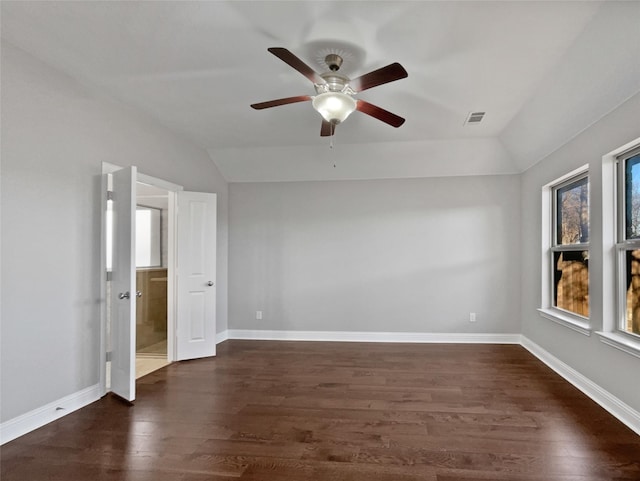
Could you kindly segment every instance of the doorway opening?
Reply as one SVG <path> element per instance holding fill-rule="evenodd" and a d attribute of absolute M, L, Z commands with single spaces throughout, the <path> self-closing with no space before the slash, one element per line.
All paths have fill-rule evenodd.
<path fill-rule="evenodd" d="M 169 238 L 168 231 L 169 209 L 169 192 L 165 189 L 137 181 L 136 190 L 136 228 L 135 233 L 136 257 L 136 287 L 138 296 L 136 304 L 136 379 L 148 374 L 169 364 L 168 351 L 168 290 L 169 268 Z"/>

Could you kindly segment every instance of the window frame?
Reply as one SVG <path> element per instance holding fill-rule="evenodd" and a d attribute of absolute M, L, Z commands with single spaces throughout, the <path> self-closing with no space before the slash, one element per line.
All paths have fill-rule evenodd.
<path fill-rule="evenodd" d="M 640 237 L 627 239 L 627 221 L 626 210 L 627 206 L 626 183 L 626 161 L 640 155 L 640 143 L 615 156 L 615 187 L 616 201 L 615 205 L 616 213 L 615 217 L 616 223 L 615 234 L 616 238 L 615 247 L 615 274 L 616 282 L 615 305 L 616 303 L 614 326 L 616 333 L 636 342 L 640 343 L 640 334 L 630 332 L 623 328 L 626 322 L 627 297 L 626 288 L 627 281 L 626 276 L 626 256 L 627 252 L 640 249 Z"/>
<path fill-rule="evenodd" d="M 591 236 L 591 186 L 588 163 L 543 186 L 542 193 L 542 279 L 541 306 L 538 310 L 539 314 L 543 317 L 587 336 L 591 334 L 590 318 L 556 306 L 555 265 L 555 254 L 563 252 L 579 252 L 586 251 L 590 254 L 590 242 L 581 242 L 570 244 L 558 244 L 558 210 L 557 193 L 561 189 L 585 179 L 588 187 L 589 241 Z M 589 273 L 589 293 L 592 289 L 591 275 Z M 589 313 L 591 316 L 591 306 L 589 306 Z"/>

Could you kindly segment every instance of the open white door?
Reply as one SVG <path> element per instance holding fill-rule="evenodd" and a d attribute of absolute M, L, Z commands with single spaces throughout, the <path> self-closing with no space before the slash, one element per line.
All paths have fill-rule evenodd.
<path fill-rule="evenodd" d="M 215 356 L 216 350 L 216 212 L 216 194 L 183 191 L 177 193 L 178 204 L 177 227 L 177 261 L 176 271 L 177 275 L 176 360 L 182 360 Z"/>
<path fill-rule="evenodd" d="M 135 390 L 136 280 L 135 245 L 136 180 L 136 167 L 129 167 L 112 173 L 113 207 L 113 242 L 111 298 L 111 332 L 112 344 L 111 367 L 111 391 L 126 400 L 132 402 L 135 398 Z"/>

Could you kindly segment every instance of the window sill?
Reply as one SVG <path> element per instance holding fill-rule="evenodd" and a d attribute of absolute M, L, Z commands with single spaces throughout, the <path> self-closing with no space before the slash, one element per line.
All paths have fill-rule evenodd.
<path fill-rule="evenodd" d="M 640 358 L 640 342 L 630 338 L 627 336 L 614 332 L 604 332 L 598 331 L 596 332 L 600 337 L 601 342 L 634 356 Z"/>
<path fill-rule="evenodd" d="M 588 322 L 582 318 L 558 310 L 547 308 L 541 308 L 537 310 L 541 316 L 565 327 L 569 328 L 586 336 L 591 336 L 591 331 L 590 326 Z"/>

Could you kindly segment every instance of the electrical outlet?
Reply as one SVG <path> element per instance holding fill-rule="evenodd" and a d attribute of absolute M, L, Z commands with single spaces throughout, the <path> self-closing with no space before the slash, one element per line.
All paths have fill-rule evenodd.
<path fill-rule="evenodd" d="M 263 312 L 261 310 L 257 310 L 259 311 L 256 311 L 256 319 L 258 320 L 262 320 L 263 318 Z"/>
<path fill-rule="evenodd" d="M 469 315 L 469 322 L 476 322 L 476 314 L 475 312 L 471 312 Z"/>

